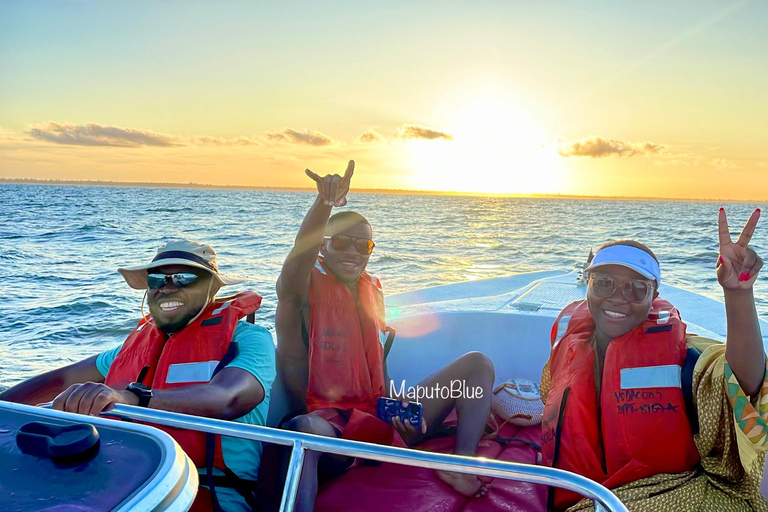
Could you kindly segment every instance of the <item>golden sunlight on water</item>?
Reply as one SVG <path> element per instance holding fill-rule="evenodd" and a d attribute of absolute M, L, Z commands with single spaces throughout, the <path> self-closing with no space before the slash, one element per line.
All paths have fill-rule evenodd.
<path fill-rule="evenodd" d="M 475 264 L 465 268 L 462 275 L 463 279 L 471 281 L 474 280 L 484 279 L 497 276 L 500 272 L 502 266 L 497 264 Z"/>

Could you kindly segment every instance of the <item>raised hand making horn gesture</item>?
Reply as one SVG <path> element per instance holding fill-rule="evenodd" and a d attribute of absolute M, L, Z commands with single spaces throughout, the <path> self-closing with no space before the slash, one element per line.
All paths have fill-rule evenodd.
<path fill-rule="evenodd" d="M 727 325 L 726 359 L 745 393 L 753 397 L 758 393 L 762 385 L 765 372 L 765 356 L 760 328 L 753 295 L 753 285 L 764 262 L 748 245 L 754 233 L 760 214 L 760 209 L 756 209 L 749 218 L 735 243 L 731 240 L 725 210 L 720 208 L 718 221 L 719 241 L 719 256 L 717 264 L 717 278 L 724 291 Z"/>
<path fill-rule="evenodd" d="M 320 198 L 324 205 L 340 207 L 347 204 L 346 196 L 349 191 L 350 183 L 352 177 L 354 173 L 355 162 L 351 159 L 343 176 L 337 174 L 329 175 L 322 177 L 308 169 L 305 170 L 305 174 L 315 181 Z"/>

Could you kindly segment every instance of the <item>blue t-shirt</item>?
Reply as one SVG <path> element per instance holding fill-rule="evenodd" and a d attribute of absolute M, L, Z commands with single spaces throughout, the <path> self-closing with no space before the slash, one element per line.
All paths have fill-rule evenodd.
<path fill-rule="evenodd" d="M 265 328 L 242 321 L 236 326 L 232 341 L 238 343 L 239 353 L 226 367 L 231 368 L 239 368 L 249 372 L 261 383 L 265 392 L 264 400 L 248 413 L 234 421 L 256 425 L 265 425 L 268 413 L 271 387 L 276 376 L 275 349 L 271 334 Z M 241 478 L 252 480 L 257 480 L 262 447 L 260 442 L 230 437 L 222 437 L 222 450 L 225 464 Z M 224 510 L 241 510 L 245 504 L 241 497 L 233 490 L 216 487 L 217 494 Z M 96 362 L 99 372 L 106 377 L 109 369 L 123 346 L 121 345 L 97 355 Z"/>

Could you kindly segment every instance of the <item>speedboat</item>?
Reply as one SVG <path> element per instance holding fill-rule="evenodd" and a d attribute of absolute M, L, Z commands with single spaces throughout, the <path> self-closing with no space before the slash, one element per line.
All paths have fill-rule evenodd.
<path fill-rule="evenodd" d="M 109 412 L 111 416 L 292 446 L 291 460 L 283 493 L 281 511 L 293 510 L 306 449 L 378 461 L 382 464 L 360 464 L 321 488 L 316 503 L 317 511 L 344 510 L 443 510 L 447 512 L 491 510 L 539 510 L 545 486 L 552 485 L 572 490 L 592 499 L 597 510 L 625 511 L 626 507 L 608 489 L 581 476 L 536 464 L 537 426 L 521 429 L 512 435 L 523 443 L 495 446 L 493 441 L 482 441 L 477 458 L 450 455 L 451 439 L 445 438 L 427 441 L 431 446 L 406 449 L 285 431 L 274 428 L 290 410 L 280 375 L 272 388 L 267 427 L 263 427 L 127 406 L 117 406 Z M 551 327 L 561 309 L 571 302 L 585 298 L 586 284 L 581 271 L 552 270 L 447 285 L 393 295 L 386 298 L 388 324 L 396 330 L 397 336 L 387 359 L 390 377 L 410 387 L 466 352 L 479 350 L 491 358 L 496 370 L 496 385 L 514 377 L 538 382 L 549 353 Z M 724 305 L 720 302 L 680 288 L 662 284 L 660 294 L 678 308 L 690 332 L 724 341 L 726 333 Z M 434 478 L 434 469 L 464 472 L 495 479 L 489 496 L 475 500 L 458 496 Z M 768 334 L 768 323 L 760 318 L 761 331 Z"/>

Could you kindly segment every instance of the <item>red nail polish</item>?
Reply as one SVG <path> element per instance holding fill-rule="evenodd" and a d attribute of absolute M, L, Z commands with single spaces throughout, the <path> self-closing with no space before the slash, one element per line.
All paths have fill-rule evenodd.
<path fill-rule="evenodd" d="M 722 207 L 721 206 L 719 210 L 721 211 L 724 211 L 724 208 Z"/>
<path fill-rule="evenodd" d="M 722 256 L 719 256 L 718 260 L 718 264 L 720 265 L 724 264 L 724 261 Z"/>
<path fill-rule="evenodd" d="M 741 273 L 739 277 L 739 281 L 746 281 L 750 279 L 750 274 L 746 273 Z"/>
<path fill-rule="evenodd" d="M 760 213 L 761 211 L 761 209 L 760 208 L 756 208 L 756 212 Z"/>

